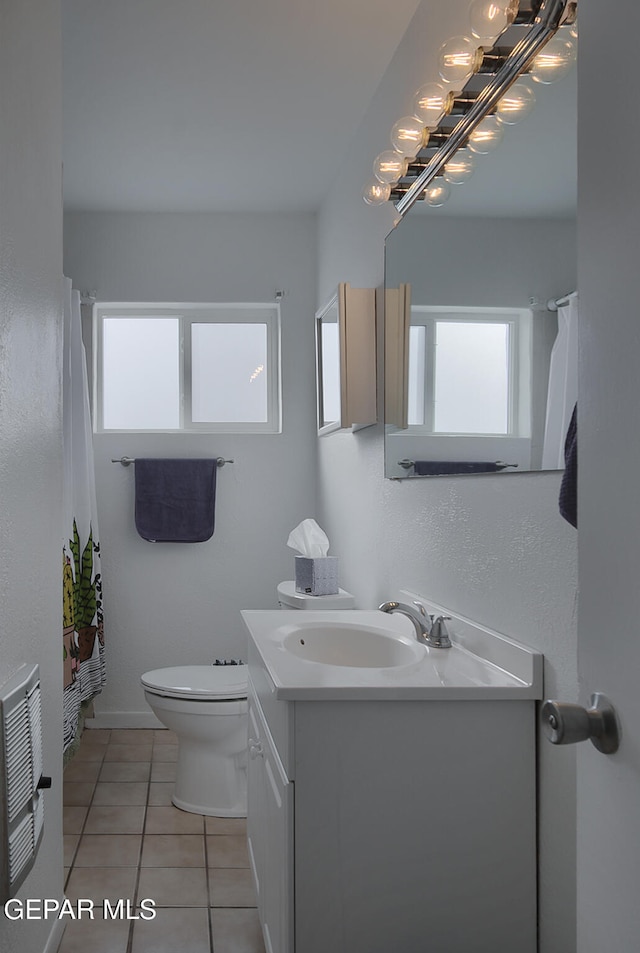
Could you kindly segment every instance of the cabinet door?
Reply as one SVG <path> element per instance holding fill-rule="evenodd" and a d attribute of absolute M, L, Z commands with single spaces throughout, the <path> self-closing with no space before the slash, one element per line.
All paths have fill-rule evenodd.
<path fill-rule="evenodd" d="M 248 790 L 248 832 L 249 850 L 258 900 L 258 908 L 267 953 L 293 953 L 293 905 L 292 901 L 293 869 L 293 783 L 288 780 L 276 751 L 256 700 L 249 697 L 249 722 L 250 728 Z"/>

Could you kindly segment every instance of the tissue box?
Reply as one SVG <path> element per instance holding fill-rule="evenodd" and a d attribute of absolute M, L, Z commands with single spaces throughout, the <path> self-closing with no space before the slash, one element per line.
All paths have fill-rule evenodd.
<path fill-rule="evenodd" d="M 338 557 L 331 556 L 315 558 L 295 556 L 295 587 L 296 591 L 318 596 L 322 595 L 335 594 L 339 592 L 338 579 Z"/>

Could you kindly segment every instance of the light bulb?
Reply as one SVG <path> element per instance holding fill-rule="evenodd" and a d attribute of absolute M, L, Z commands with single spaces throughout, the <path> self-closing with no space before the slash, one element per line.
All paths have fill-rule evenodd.
<path fill-rule="evenodd" d="M 439 56 L 439 72 L 441 77 L 445 82 L 453 84 L 463 84 L 480 67 L 482 60 L 482 48 L 477 46 L 477 42 L 467 36 L 457 36 L 444 43 L 440 49 Z"/>
<path fill-rule="evenodd" d="M 484 41 L 490 41 L 491 45 L 504 30 L 513 23 L 518 12 L 519 4 L 518 0 L 511 0 L 499 2 L 492 0 L 474 0 L 470 7 L 469 14 L 471 29 L 474 37 Z"/>
<path fill-rule="evenodd" d="M 472 174 L 475 168 L 476 162 L 474 155 L 468 149 L 462 148 L 444 166 L 443 178 L 447 183 L 454 184 L 462 184 L 468 180 Z"/>
<path fill-rule="evenodd" d="M 508 125 L 512 125 L 517 123 L 528 116 L 535 106 L 535 95 L 530 87 L 523 80 L 518 80 L 509 89 L 497 104 L 496 115 L 499 121 Z"/>
<path fill-rule="evenodd" d="M 446 202 L 450 195 L 450 187 L 448 183 L 440 178 L 438 178 L 425 189 L 424 198 L 425 203 L 431 207 L 440 207 Z"/>
<path fill-rule="evenodd" d="M 432 131 L 436 129 L 440 121 L 447 112 L 448 106 L 449 94 L 440 83 L 431 82 L 424 85 L 417 90 L 414 99 L 414 115 L 419 118 L 426 128 Z"/>
<path fill-rule="evenodd" d="M 373 166 L 374 176 L 382 183 L 395 184 L 406 173 L 408 161 L 395 150 L 386 150 L 378 155 L 374 161 Z"/>
<path fill-rule="evenodd" d="M 577 49 L 575 41 L 569 36 L 558 33 L 550 39 L 541 51 L 534 59 L 530 69 L 529 74 L 534 81 L 543 84 L 550 84 L 564 77 L 571 69 L 576 59 Z"/>
<path fill-rule="evenodd" d="M 391 133 L 391 142 L 395 150 L 402 156 L 408 158 L 414 158 L 427 142 L 428 134 L 421 120 L 415 117 L 404 117 L 393 125 Z"/>
<path fill-rule="evenodd" d="M 368 183 L 363 192 L 363 198 L 366 203 L 373 206 L 377 205 L 381 205 L 388 201 L 391 189 L 389 183 L 382 183 L 376 180 Z"/>
<path fill-rule="evenodd" d="M 482 120 L 469 137 L 468 143 L 468 147 L 474 154 L 488 154 L 499 145 L 503 138 L 504 134 L 504 127 L 495 116 L 489 116 Z"/>

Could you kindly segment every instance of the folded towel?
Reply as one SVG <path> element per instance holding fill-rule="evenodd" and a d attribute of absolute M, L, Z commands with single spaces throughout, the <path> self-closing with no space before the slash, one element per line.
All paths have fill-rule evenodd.
<path fill-rule="evenodd" d="M 135 525 L 140 536 L 147 540 L 157 542 L 200 542 L 210 539 L 214 530 L 214 517 L 217 459 L 167 459 L 137 458 L 135 462 Z"/>
<path fill-rule="evenodd" d="M 414 473 L 417 475 L 435 475 L 477 473 L 497 472 L 505 467 L 504 465 L 494 462 L 471 462 L 449 461 L 415 461 L 414 466 Z"/>
<path fill-rule="evenodd" d="M 577 470 L 578 462 L 577 457 L 578 453 L 577 444 L 577 403 L 574 408 L 567 432 L 564 451 L 565 459 L 565 469 L 561 484 L 559 499 L 559 506 L 560 514 L 573 526 L 577 528 Z"/>

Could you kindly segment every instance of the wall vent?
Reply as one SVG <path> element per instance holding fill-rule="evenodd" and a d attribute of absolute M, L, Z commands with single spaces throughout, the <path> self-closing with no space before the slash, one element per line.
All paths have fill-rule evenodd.
<path fill-rule="evenodd" d="M 50 785 L 50 779 L 42 777 L 42 724 L 39 667 L 23 665 L 0 689 L 0 833 L 2 850 L 0 856 L 0 899 L 3 903 L 15 894 L 34 864 L 44 828 L 44 807 L 42 790 Z"/>

